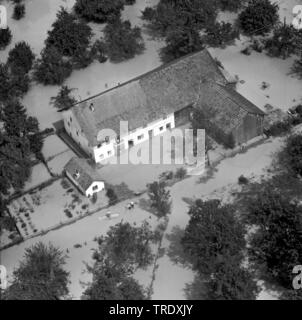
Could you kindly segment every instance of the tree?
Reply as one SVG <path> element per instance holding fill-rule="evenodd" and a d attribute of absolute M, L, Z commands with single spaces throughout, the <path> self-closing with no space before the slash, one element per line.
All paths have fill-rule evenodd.
<path fill-rule="evenodd" d="M 14 8 L 13 17 L 13 19 L 18 20 L 19 20 L 25 16 L 25 5 L 23 4 L 16 4 Z"/>
<path fill-rule="evenodd" d="M 95 22 L 100 23 L 104 23 L 110 21 L 120 15 L 121 11 L 124 6 L 124 0 L 76 0 L 74 8 L 75 12 L 81 17 L 85 18 L 86 20 Z"/>
<path fill-rule="evenodd" d="M 135 280 L 131 277 L 123 274 L 120 270 L 115 267 L 110 265 L 107 261 L 104 261 L 101 266 L 98 262 L 93 268 L 89 268 L 89 270 L 93 276 L 92 282 L 86 289 L 82 297 L 83 300 L 143 300 L 147 299 L 143 287 Z"/>
<path fill-rule="evenodd" d="M 123 21 L 123 22 L 119 19 L 115 19 L 114 21 L 106 25 L 104 31 L 105 41 L 109 58 L 113 62 L 119 62 L 127 60 L 132 58 L 136 55 L 142 53 L 145 48 L 144 42 L 141 33 L 141 28 L 137 27 L 132 28 L 130 21 Z"/>
<path fill-rule="evenodd" d="M 206 35 L 204 38 L 205 43 L 212 47 L 224 47 L 224 46 L 232 43 L 235 39 L 239 37 L 239 32 L 233 28 L 232 24 L 223 22 L 220 23 L 218 22 L 215 23 L 210 25 L 206 30 Z"/>
<path fill-rule="evenodd" d="M 219 0 L 219 4 L 220 8 L 224 11 L 232 11 L 236 12 L 243 7 L 243 6 L 247 0 Z"/>
<path fill-rule="evenodd" d="M 267 50 L 269 55 L 275 57 L 282 57 L 284 60 L 294 54 L 301 52 L 302 46 L 301 47 L 302 39 L 302 31 L 295 29 L 292 25 L 288 25 L 284 23 L 276 28 L 275 29 L 272 37 L 266 40 L 265 46 Z"/>
<path fill-rule="evenodd" d="M 14 48 L 9 51 L 8 59 L 7 62 L 13 74 L 19 74 L 20 72 L 27 73 L 31 70 L 35 57 L 35 56 L 30 47 L 25 41 L 22 41 L 15 44 Z"/>
<path fill-rule="evenodd" d="M 277 192 L 268 189 L 263 193 L 259 193 L 255 200 L 250 203 L 248 213 L 247 220 L 250 225 L 256 226 L 255 233 L 252 234 L 250 242 L 250 259 L 254 264 L 262 269 L 274 280 L 280 285 L 287 289 L 292 289 L 292 271 L 294 266 L 301 264 L 302 254 L 302 207 L 297 203 Z"/>
<path fill-rule="evenodd" d="M 6 29 L 2 28 L 0 28 L 0 50 L 2 50 L 6 48 L 10 43 L 12 38 L 12 34 L 10 29 L 8 26 Z"/>
<path fill-rule="evenodd" d="M 149 21 L 149 28 L 158 35 L 162 36 L 166 36 L 169 31 L 176 29 L 189 28 L 189 29 L 200 30 L 210 23 L 215 21 L 217 13 L 217 1 L 207 0 L 199 1 L 201 0 L 189 0 L 185 1 L 171 0 L 160 0 L 156 7 L 154 8 L 147 7 L 143 12 L 143 19 Z"/>
<path fill-rule="evenodd" d="M 66 257 L 60 249 L 55 247 L 52 245 L 47 246 L 40 242 L 26 249 L 23 259 L 20 263 L 19 267 L 14 271 L 13 276 L 12 283 L 4 293 L 4 300 L 56 300 L 64 298 L 67 296 L 68 292 L 69 273 L 63 269 L 66 262 Z"/>
<path fill-rule="evenodd" d="M 72 71 L 72 67 L 71 63 L 62 57 L 62 56 L 55 47 L 49 47 L 42 50 L 41 58 L 37 60 L 36 65 L 35 63 L 34 77 L 37 81 L 45 85 L 58 85 L 62 84 L 65 79 L 69 77 Z"/>
<path fill-rule="evenodd" d="M 286 143 L 285 152 L 287 159 L 287 163 L 289 167 L 295 174 L 302 175 L 302 135 L 300 134 L 296 134 L 298 135 L 293 135 L 289 137 Z"/>
<path fill-rule="evenodd" d="M 150 228 L 149 224 L 145 222 L 139 227 L 132 226 L 128 223 L 120 223 L 110 228 L 106 236 L 98 238 L 99 249 L 94 253 L 94 258 L 97 262 L 106 258 L 115 266 L 117 266 L 122 270 L 124 274 L 132 274 L 137 269 L 146 267 L 153 261 L 153 256 L 150 245 L 154 239 L 154 235 Z"/>
<path fill-rule="evenodd" d="M 219 200 L 212 200 L 206 201 L 198 200 L 190 208 L 189 212 L 190 220 L 186 227 L 184 236 L 182 242 L 184 249 L 190 256 L 192 260 L 193 266 L 200 274 L 210 276 L 217 264 L 224 261 L 224 257 L 228 257 L 228 259 L 232 259 L 235 263 L 239 264 L 243 257 L 243 250 L 245 246 L 244 231 L 243 224 L 234 217 L 232 206 L 222 206 Z"/>
<path fill-rule="evenodd" d="M 11 100 L 5 103 L 0 113 L 0 120 L 3 124 L 3 129 L 0 133 L 0 192 L 7 195 L 12 187 L 15 190 L 20 190 L 24 185 L 25 181 L 29 178 L 31 170 L 31 160 L 32 150 L 36 148 L 36 141 L 35 137 L 39 132 L 39 128 L 37 119 L 32 117 L 28 117 L 25 109 L 19 101 Z"/>
<path fill-rule="evenodd" d="M 292 67 L 292 72 L 293 74 L 298 76 L 301 80 L 302 78 L 302 54 L 301 57 L 299 59 L 295 60 L 295 61 Z"/>
<path fill-rule="evenodd" d="M 116 203 L 118 200 L 118 198 L 114 190 L 115 189 L 109 188 L 108 187 L 106 194 L 106 195 L 109 199 L 109 204 L 112 205 L 116 204 Z"/>
<path fill-rule="evenodd" d="M 53 106 L 59 110 L 66 109 L 67 109 L 73 106 L 77 101 L 72 95 L 71 97 L 71 92 L 76 90 L 65 85 L 63 85 L 60 89 L 56 97 L 51 97 L 51 104 L 53 104 Z"/>
<path fill-rule="evenodd" d="M 207 296 L 207 299 L 212 300 L 255 300 L 258 292 L 257 286 L 252 274 L 247 270 L 239 266 L 238 262 L 233 262 L 229 257 L 225 257 L 225 260 L 215 266 L 209 281 L 205 283 Z"/>
<path fill-rule="evenodd" d="M 52 25 L 52 29 L 48 32 L 48 36 L 45 42 L 47 48 L 52 47 L 56 48 L 59 53 L 64 56 L 71 57 L 77 57 L 86 53 L 88 47 L 92 36 L 92 30 L 86 23 L 82 21 L 78 21 L 76 17 L 72 14 L 68 13 L 62 6 L 56 15 L 56 21 Z"/>
<path fill-rule="evenodd" d="M 6 64 L 0 63 L 0 84 L 1 82 L 0 91 L 0 101 L 2 102 L 7 101 L 10 95 L 10 79 L 8 67 Z"/>
<path fill-rule="evenodd" d="M 166 46 L 162 48 L 160 52 L 161 60 L 166 63 L 172 61 L 185 55 L 203 49 L 203 43 L 199 34 L 196 30 L 192 29 L 184 28 L 186 29 L 177 29 L 169 31 L 166 38 Z"/>
<path fill-rule="evenodd" d="M 277 23 L 279 19 L 278 10 L 279 8 L 277 4 L 273 3 L 269 0 L 251 0 L 246 8 L 240 13 L 239 18 L 239 22 L 240 26 L 244 33 L 251 35 L 263 35 L 269 32 Z"/>
<path fill-rule="evenodd" d="M 164 181 L 157 182 L 157 181 L 147 185 L 148 191 L 148 195 L 151 203 L 151 207 L 155 209 L 158 216 L 160 217 L 165 216 L 171 212 L 171 207 L 170 192 L 166 189 L 166 185 Z"/>

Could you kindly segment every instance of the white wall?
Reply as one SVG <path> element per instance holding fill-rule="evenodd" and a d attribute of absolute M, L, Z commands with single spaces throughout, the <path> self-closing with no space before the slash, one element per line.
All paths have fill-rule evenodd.
<path fill-rule="evenodd" d="M 129 147 L 128 141 L 131 140 L 133 141 L 134 145 L 136 145 L 149 139 L 149 131 L 153 129 L 153 137 L 163 133 L 168 130 L 166 127 L 167 124 L 170 124 L 171 129 L 175 128 L 175 123 L 174 114 L 170 114 L 164 119 L 160 119 L 153 122 L 144 127 L 139 128 L 129 133 L 128 135 L 121 137 L 122 142 L 124 145 L 125 149 L 128 149 Z M 105 159 L 109 158 L 115 154 L 115 140 L 112 140 L 107 143 L 103 143 L 100 148 L 94 146 L 94 152 L 95 162 L 98 163 Z M 143 135 L 143 136 L 140 140 L 138 137 Z M 161 132 L 160 127 L 164 127 Z M 112 154 L 108 154 L 109 151 Z M 103 157 L 100 156 L 103 155 Z"/>
<path fill-rule="evenodd" d="M 92 183 L 91 186 L 87 189 L 85 193 L 87 197 L 91 196 L 95 193 L 97 193 L 104 190 L 105 189 L 105 185 L 104 182 L 100 181 L 96 181 Z M 97 187 L 97 189 L 95 190 L 92 189 L 95 187 Z"/>

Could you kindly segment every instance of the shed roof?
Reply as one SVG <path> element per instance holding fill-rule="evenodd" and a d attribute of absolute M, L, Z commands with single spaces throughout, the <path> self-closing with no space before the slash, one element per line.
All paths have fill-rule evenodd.
<path fill-rule="evenodd" d="M 100 175 L 89 163 L 87 159 L 80 158 L 76 157 L 74 157 L 66 164 L 65 169 L 78 183 L 80 187 L 84 190 L 86 190 L 90 187 L 92 183 L 97 181 L 101 182 L 102 180 L 101 176 Z M 75 177 L 78 172 L 78 178 Z"/>

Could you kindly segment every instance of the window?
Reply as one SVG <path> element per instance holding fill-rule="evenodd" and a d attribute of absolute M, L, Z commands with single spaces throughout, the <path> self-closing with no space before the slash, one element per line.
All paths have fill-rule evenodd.
<path fill-rule="evenodd" d="M 142 140 L 144 137 L 143 133 L 142 135 L 140 135 L 138 136 L 138 140 Z"/>
<path fill-rule="evenodd" d="M 159 130 L 162 131 L 163 129 L 163 127 L 160 127 Z"/>
<path fill-rule="evenodd" d="M 98 190 L 98 186 L 96 185 L 97 186 L 93 186 L 93 191 L 94 191 Z"/>
<path fill-rule="evenodd" d="M 98 143 L 97 148 L 101 148 L 102 144 L 103 143 Z"/>
<path fill-rule="evenodd" d="M 166 123 L 166 128 L 169 129 L 171 129 L 171 124 L 169 122 L 167 125 Z"/>
<path fill-rule="evenodd" d="M 70 117 L 70 121 L 72 124 L 72 117 Z"/>
<path fill-rule="evenodd" d="M 107 152 L 108 154 L 109 157 L 112 153 L 112 151 L 109 151 Z"/>
<path fill-rule="evenodd" d="M 105 137 L 105 142 L 108 144 L 110 140 L 110 137 L 108 136 Z"/>
<path fill-rule="evenodd" d="M 102 153 L 99 157 L 100 157 L 101 160 L 102 158 L 103 160 L 104 156 Z"/>
<path fill-rule="evenodd" d="M 79 132 L 77 130 L 76 132 L 77 136 L 79 136 Z"/>
<path fill-rule="evenodd" d="M 68 121 L 67 123 L 70 128 L 70 122 Z"/>

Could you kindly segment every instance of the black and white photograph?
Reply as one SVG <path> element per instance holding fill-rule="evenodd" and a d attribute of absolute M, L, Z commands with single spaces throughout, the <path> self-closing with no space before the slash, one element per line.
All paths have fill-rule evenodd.
<path fill-rule="evenodd" d="M 302 0 L 0 0 L 0 304 L 8 300 L 107 300 L 104 320 L 121 316 L 125 319 L 169 316 L 191 319 L 200 300 L 302 300 Z"/>

